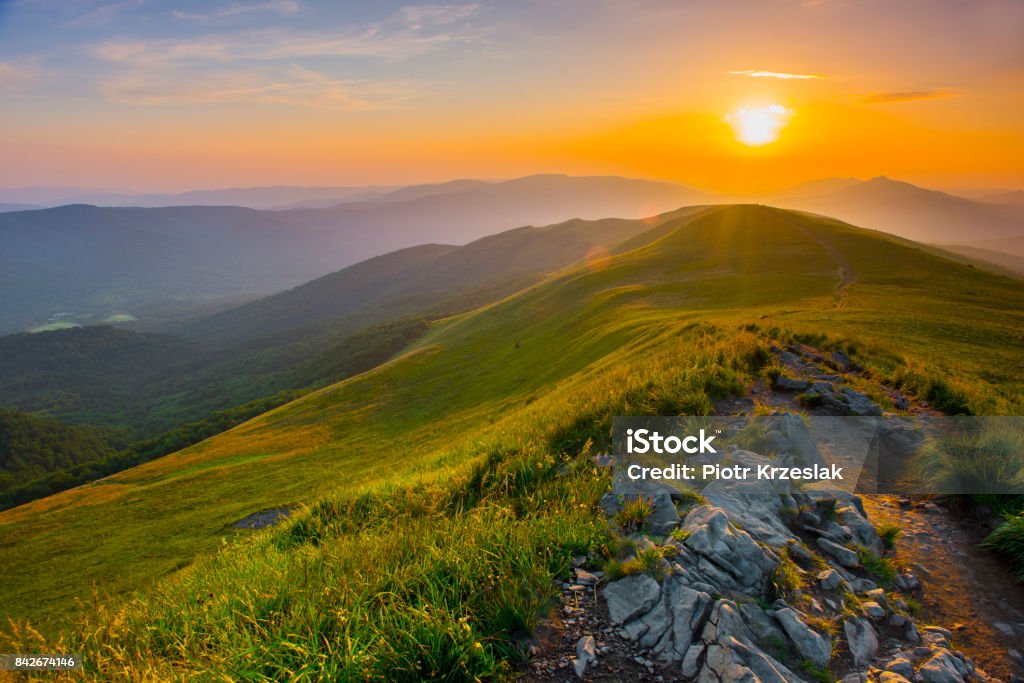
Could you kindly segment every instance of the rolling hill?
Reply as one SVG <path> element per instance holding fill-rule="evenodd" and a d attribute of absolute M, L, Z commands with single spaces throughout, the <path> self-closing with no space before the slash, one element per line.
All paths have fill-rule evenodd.
<path fill-rule="evenodd" d="M 824 189 L 821 193 L 811 192 L 783 193 L 765 200 L 774 205 L 832 216 L 856 225 L 885 232 L 920 242 L 950 243 L 1010 237 L 1024 234 L 1024 212 L 1017 207 L 994 205 L 919 187 L 882 176 L 865 181 L 851 183 L 847 181 L 812 185 L 811 189 Z"/>
<path fill-rule="evenodd" d="M 588 221 L 576 219 L 542 228 L 526 227 L 505 231 L 461 246 L 423 245 L 372 258 L 290 290 L 183 325 L 176 331 L 190 338 L 218 344 L 264 339 L 301 338 L 322 330 L 351 331 L 386 319 L 414 315 L 434 315 L 459 312 L 513 293 L 559 269 L 589 256 L 598 255 L 648 229 L 642 221 L 619 219 Z"/>
<path fill-rule="evenodd" d="M 559 468 L 559 449 L 583 450 L 599 414 L 709 412 L 712 399 L 737 390 L 763 365 L 770 338 L 790 333 L 823 340 L 841 337 L 878 378 L 898 376 L 911 388 L 941 381 L 945 391 L 961 391 L 971 409 L 992 413 L 1020 411 L 1024 372 L 1024 289 L 1020 282 L 942 259 L 912 244 L 828 219 L 759 206 L 727 206 L 667 215 L 608 256 L 564 271 L 498 303 L 435 323 L 430 333 L 389 364 L 301 398 L 196 446 L 77 489 L 0 513 L 0 560 L 7 576 L 0 589 L 2 617 L 30 617 L 45 630 L 74 612 L 72 598 L 88 596 L 94 584 L 115 595 L 149 586 L 153 580 L 180 570 L 237 533 L 230 524 L 256 511 L 311 503 L 321 497 L 381 486 L 414 505 L 422 485 L 474 491 L 467 467 L 516 452 L 536 455 L 522 472 L 508 471 L 505 486 Z M 186 609 L 183 596 L 198 590 L 238 612 L 295 614 L 278 600 L 308 605 L 323 576 L 371 556 L 384 564 L 416 556 L 417 541 L 443 529 L 452 544 L 475 538 L 474 515 L 390 525 L 392 498 L 369 496 L 352 503 L 381 530 L 369 539 L 344 524 L 351 514 L 325 501 L 278 533 L 230 546 L 158 588 L 140 609 L 176 615 L 160 623 L 188 630 L 205 619 L 205 597 Z M 541 510 L 521 519 L 523 524 L 586 525 L 590 489 L 560 489 L 555 485 Z M 233 670 L 246 648 L 198 641 L 210 666 Z M 251 643 L 261 652 L 275 652 L 281 640 L 258 638 Z M 495 548 L 519 547 L 517 541 L 490 539 Z M 512 508 L 507 513 L 510 535 L 518 522 Z"/>
<path fill-rule="evenodd" d="M 385 202 L 353 202 L 327 209 L 264 211 L 233 207 L 110 208 L 74 205 L 36 211 L 0 213 L 0 238 L 6 247 L 0 254 L 0 285 L 7 295 L 0 302 L 0 333 L 18 331 L 46 322 L 57 313 L 74 322 L 88 323 L 122 311 L 134 314 L 158 305 L 202 304 L 227 297 L 272 293 L 378 255 L 428 242 L 465 243 L 507 229 L 528 224 L 545 225 L 573 218 L 620 216 L 634 219 L 694 201 L 700 194 L 682 186 L 621 178 L 550 176 L 533 176 L 509 181 L 421 187 Z"/>
<path fill-rule="evenodd" d="M 42 336 L 23 334 L 0 337 L 0 405 L 43 412 L 69 421 L 126 426 L 143 439 L 207 415 L 284 391 L 319 386 L 367 369 L 396 351 L 394 344 L 422 326 L 424 319 L 459 313 L 507 296 L 584 257 L 603 253 L 648 227 L 643 222 L 609 219 L 597 221 L 574 220 L 543 228 L 520 228 L 478 240 L 465 246 L 423 245 L 369 259 L 291 290 L 170 329 L 174 337 L 99 326 L 49 332 Z"/>

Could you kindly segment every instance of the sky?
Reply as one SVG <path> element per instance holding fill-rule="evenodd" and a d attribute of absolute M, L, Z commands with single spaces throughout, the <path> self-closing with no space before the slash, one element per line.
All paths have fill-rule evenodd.
<path fill-rule="evenodd" d="M 402 184 L 464 177 L 501 178 L 544 172 L 659 178 L 725 192 L 764 192 L 816 178 L 889 176 L 936 188 L 1023 188 L 1024 179 L 1024 0 L 509 0 L 435 4 L 293 0 L 203 0 L 199 2 L 144 0 L 0 0 L 0 187 L 61 186 L 143 191 L 172 191 L 233 186 Z"/>

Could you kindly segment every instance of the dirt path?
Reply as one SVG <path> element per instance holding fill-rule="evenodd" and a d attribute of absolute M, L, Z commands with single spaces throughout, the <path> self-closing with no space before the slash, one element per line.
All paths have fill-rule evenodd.
<path fill-rule="evenodd" d="M 815 241 L 823 247 L 837 266 L 837 275 L 839 282 L 836 288 L 836 300 L 834 306 L 841 309 L 846 305 L 847 297 L 847 290 L 854 280 L 851 270 L 842 253 L 831 243 L 808 230 L 805 226 L 790 222 L 791 226 L 797 229 L 806 236 Z"/>
<path fill-rule="evenodd" d="M 897 560 L 912 568 L 923 586 L 920 615 L 925 621 L 947 627 L 954 633 L 954 645 L 969 656 L 988 673 L 1008 681 L 1012 675 L 1024 676 L 1024 592 L 1024 588 L 998 559 L 978 548 L 981 534 L 945 508 L 926 501 L 913 502 L 886 495 L 864 495 L 862 499 L 870 519 L 876 524 L 891 522 L 899 525 L 902 533 L 897 541 Z"/>

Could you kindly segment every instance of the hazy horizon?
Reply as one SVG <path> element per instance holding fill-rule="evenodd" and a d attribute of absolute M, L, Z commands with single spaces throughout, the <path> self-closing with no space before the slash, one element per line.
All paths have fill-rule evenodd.
<path fill-rule="evenodd" d="M 292 184 L 272 181 L 250 185 L 229 182 L 199 186 L 167 186 L 147 187 L 113 186 L 0 185 L 0 193 L 35 192 L 66 196 L 107 194 L 114 195 L 169 195 L 236 190 L 240 191 L 279 188 L 310 189 L 331 189 L 345 187 L 363 189 L 381 188 L 385 191 L 416 186 L 442 184 L 469 180 L 498 183 L 536 176 L 600 177 L 618 177 L 633 180 L 672 183 L 725 199 L 755 198 L 787 191 L 805 184 L 831 180 L 848 180 L 864 182 L 878 178 L 907 183 L 929 190 L 933 190 L 968 198 L 1006 192 L 1020 191 L 1022 186 L 978 185 L 964 185 L 950 186 L 930 185 L 907 178 L 884 173 L 869 177 L 835 176 L 812 176 L 766 189 L 745 191 L 736 191 L 663 178 L 612 174 L 572 174 L 555 171 L 539 171 L 516 176 L 498 177 L 467 176 L 428 178 L 388 183 L 338 183 Z M 0 196 L 0 202 L 14 202 L 9 196 Z M 26 199 L 23 203 L 33 203 Z"/>

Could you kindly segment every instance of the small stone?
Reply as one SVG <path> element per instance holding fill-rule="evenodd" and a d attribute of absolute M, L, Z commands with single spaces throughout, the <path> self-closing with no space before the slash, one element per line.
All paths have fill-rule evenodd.
<path fill-rule="evenodd" d="M 864 614 L 873 620 L 880 620 L 886 616 L 886 611 L 876 602 L 871 601 L 863 603 L 862 608 Z"/>
<path fill-rule="evenodd" d="M 910 680 L 904 676 L 898 673 L 890 671 L 885 671 L 880 674 L 878 679 L 879 683 L 910 683 Z"/>
<path fill-rule="evenodd" d="M 886 670 L 900 675 L 906 678 L 913 678 L 914 674 L 914 668 L 911 662 L 904 657 L 898 656 L 888 662 L 885 666 Z"/>
<path fill-rule="evenodd" d="M 840 575 L 833 569 L 827 569 L 818 573 L 817 578 L 824 589 L 831 590 L 838 588 L 842 579 Z"/>
<path fill-rule="evenodd" d="M 817 539 L 817 546 L 834 558 L 843 567 L 851 568 L 859 566 L 859 559 L 857 553 L 847 548 L 825 538 L 821 537 Z"/>
<path fill-rule="evenodd" d="M 595 575 L 581 569 L 576 569 L 576 579 L 578 583 L 585 585 L 594 585 L 598 583 L 598 579 Z"/>
<path fill-rule="evenodd" d="M 580 638 L 576 645 L 576 649 L 577 657 L 571 661 L 577 676 L 582 679 L 587 667 L 591 662 L 596 660 L 597 656 L 595 641 L 592 636 L 588 635 Z"/>
<path fill-rule="evenodd" d="M 999 622 L 992 624 L 996 629 L 1005 635 L 1013 637 L 1016 634 L 1014 629 L 1011 625 Z"/>

